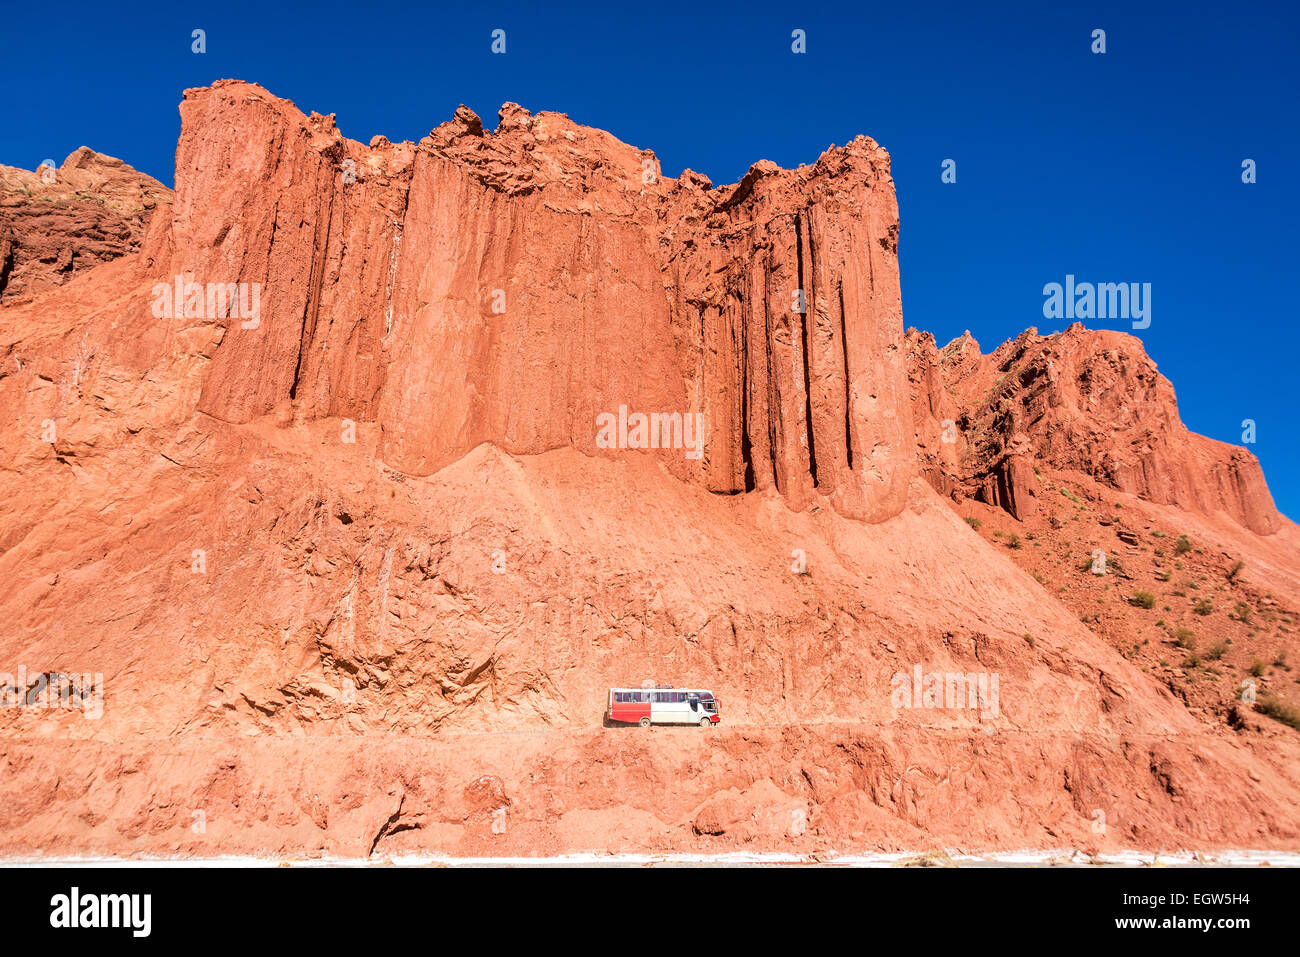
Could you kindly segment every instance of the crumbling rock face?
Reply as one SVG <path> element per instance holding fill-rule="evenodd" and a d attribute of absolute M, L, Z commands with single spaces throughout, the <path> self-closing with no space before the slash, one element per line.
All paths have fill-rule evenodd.
<path fill-rule="evenodd" d="M 703 442 L 690 457 L 675 428 L 670 449 L 655 452 L 671 473 L 720 493 L 776 488 L 798 509 L 823 497 L 844 514 L 878 521 L 901 509 L 911 468 L 910 408 L 902 386 L 901 311 L 896 252 L 898 219 L 887 153 L 866 137 L 825 153 L 814 166 L 788 171 L 760 162 L 735 186 L 716 189 L 698 173 L 663 178 L 652 155 L 559 115 L 503 106 L 495 134 L 465 107 L 417 144 L 373 140 L 370 148 L 340 136 L 331 117 L 309 116 L 253 85 L 228 81 L 185 93 L 171 228 L 152 233 L 150 278 L 260 285 L 260 322 L 211 315 L 211 360 L 197 408 L 219 419 L 241 424 L 290 401 L 300 414 L 379 422 L 381 460 L 410 475 L 431 474 L 486 441 L 518 455 L 565 447 L 600 455 L 596 417 L 626 410 L 632 447 L 639 413 L 703 422 Z M 142 301 L 119 336 L 146 346 L 140 364 L 150 366 L 195 314 L 160 323 Z"/>
<path fill-rule="evenodd" d="M 82 147 L 70 154 L 60 167 L 43 166 L 32 172 L 0 165 L 0 302 L 9 303 L 35 294 L 96 265 L 139 250 L 146 227 L 156 207 L 170 203 L 171 189 L 117 159 Z"/>
<path fill-rule="evenodd" d="M 1003 508 L 1020 519 L 1032 514 L 1037 491 L 1036 464 L 1082 472 L 1097 481 L 1157 504 L 1170 504 L 1209 515 L 1223 513 L 1257 534 L 1273 534 L 1281 525 L 1257 459 L 1248 451 L 1189 432 L 1179 419 L 1173 386 L 1158 372 L 1137 338 L 1114 330 L 1092 331 L 1077 323 L 1060 333 L 1042 337 L 1032 328 L 985 356 L 968 332 L 939 350 L 931 334 L 907 330 L 908 369 L 921 470 L 940 494 L 968 496 Z"/>

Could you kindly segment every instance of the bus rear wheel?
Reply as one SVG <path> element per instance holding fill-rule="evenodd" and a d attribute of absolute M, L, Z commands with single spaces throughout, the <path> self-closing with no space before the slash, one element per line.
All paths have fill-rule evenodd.
<path fill-rule="evenodd" d="M 712 727 L 712 720 L 706 717 L 701 719 L 700 724 L 701 727 L 710 728 Z"/>
<path fill-rule="evenodd" d="M 647 728 L 651 726 L 651 719 L 648 717 L 642 717 L 639 722 L 639 723 L 642 728 Z"/>

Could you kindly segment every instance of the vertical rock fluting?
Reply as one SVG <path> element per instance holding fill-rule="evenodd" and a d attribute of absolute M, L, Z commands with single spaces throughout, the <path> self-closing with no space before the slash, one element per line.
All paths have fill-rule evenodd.
<path fill-rule="evenodd" d="M 688 192 L 662 243 L 676 323 L 684 328 L 698 311 L 701 333 L 687 350 L 699 349 L 704 393 L 719 405 L 709 416 L 735 424 L 710 436 L 710 487 L 721 492 L 774 487 L 799 508 L 823 494 L 844 514 L 875 519 L 899 510 L 910 468 L 910 420 L 901 351 L 901 306 L 896 259 L 897 209 L 885 151 L 861 136 L 846 147 L 828 151 L 814 166 L 786 172 L 769 163 L 756 164 L 737 186 L 713 191 L 695 174 L 684 174 L 678 187 Z"/>
<path fill-rule="evenodd" d="M 224 332 L 204 384 L 199 410 L 238 423 L 265 413 L 289 398 L 307 415 L 337 415 L 372 421 L 385 377 L 383 350 L 388 295 L 414 155 L 409 145 L 372 150 L 340 137 L 331 117 L 305 117 L 290 104 L 248 84 L 226 82 L 202 91 L 189 91 L 182 105 L 182 134 L 178 148 L 175 213 L 170 238 L 170 267 L 159 279 L 182 275 L 200 283 L 258 283 L 260 314 L 255 320 L 205 315 L 222 323 Z"/>
<path fill-rule="evenodd" d="M 898 214 L 886 152 L 865 136 L 826 152 L 815 165 L 787 171 L 762 161 L 734 186 L 715 189 L 698 173 L 663 178 L 653 155 L 558 115 L 505 105 L 493 134 L 466 107 L 415 145 L 374 138 L 369 148 L 340 136 L 331 117 L 309 116 L 253 85 L 226 80 L 185 94 L 171 229 L 151 235 L 154 280 L 258 284 L 261 317 L 178 315 L 174 328 L 212 321 L 215 342 L 198 409 L 222 420 L 242 423 L 291 402 L 300 415 L 378 421 L 385 464 L 411 474 L 430 474 L 487 441 L 520 455 L 567 446 L 601 455 L 597 416 L 630 421 L 628 447 L 637 447 L 636 415 L 661 414 L 667 448 L 652 449 L 672 474 L 724 494 L 773 488 L 800 510 L 823 498 L 844 515 L 878 521 L 901 509 L 911 468 L 910 408 L 905 389 L 897 258 Z M 691 423 L 703 423 L 702 448 L 690 456 Z"/>

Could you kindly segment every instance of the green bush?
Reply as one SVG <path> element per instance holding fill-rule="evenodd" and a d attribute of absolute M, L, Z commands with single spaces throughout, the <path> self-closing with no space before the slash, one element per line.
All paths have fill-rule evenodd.
<path fill-rule="evenodd" d="M 1209 616 L 1213 611 L 1213 604 L 1209 599 L 1201 598 L 1193 610 L 1194 613 L 1201 616 Z"/>
<path fill-rule="evenodd" d="M 1269 696 L 1264 696 L 1256 703 L 1256 710 L 1295 729 L 1300 731 L 1300 711 L 1280 700 Z"/>
<path fill-rule="evenodd" d="M 1153 608 L 1155 604 L 1155 597 L 1152 593 L 1141 591 L 1137 591 L 1129 599 L 1129 603 L 1134 606 L 1149 609 Z"/>
<path fill-rule="evenodd" d="M 1192 550 L 1192 545 L 1187 535 L 1181 533 L 1177 540 L 1175 548 L 1175 553 L 1180 555 Z"/>

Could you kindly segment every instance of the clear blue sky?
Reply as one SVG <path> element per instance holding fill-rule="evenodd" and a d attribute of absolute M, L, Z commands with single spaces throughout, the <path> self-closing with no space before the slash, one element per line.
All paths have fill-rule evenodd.
<path fill-rule="evenodd" d="M 1032 324 L 1047 332 L 1061 324 L 1042 319 L 1043 285 L 1073 273 L 1081 280 L 1152 282 L 1152 325 L 1137 335 L 1178 392 L 1183 419 L 1196 431 L 1239 444 L 1243 418 L 1257 421 L 1259 455 L 1280 509 L 1300 518 L 1300 450 L 1295 423 L 1294 368 L 1300 354 L 1298 318 L 1300 15 L 1297 3 L 841 3 L 635 4 L 454 4 L 239 2 L 108 6 L 74 2 L 10 4 L 0 22 L 0 81 L 7 97 L 0 129 L 0 163 L 29 168 L 88 144 L 171 183 L 181 91 L 225 76 L 255 81 L 306 110 L 337 113 L 340 129 L 351 138 L 418 139 L 465 102 L 492 128 L 502 101 L 562 112 L 657 153 L 670 176 L 689 166 L 719 183 L 736 181 L 760 157 L 786 166 L 814 160 L 826 146 L 866 132 L 891 151 L 901 210 L 900 248 L 905 323 L 932 331 L 941 344 L 969 328 L 987 351 Z M 489 52 L 494 28 L 507 30 L 506 55 Z M 957 184 L 940 183 L 940 163 L 957 160 Z M 1089 52 L 1094 28 L 1107 31 L 1107 54 Z M 207 30 L 207 53 L 189 52 L 194 28 Z M 791 53 L 791 30 L 806 30 L 807 54 Z M 1258 183 L 1240 182 L 1245 157 L 1258 163 Z M 1093 321 L 1095 327 L 1130 328 L 1125 321 Z"/>

